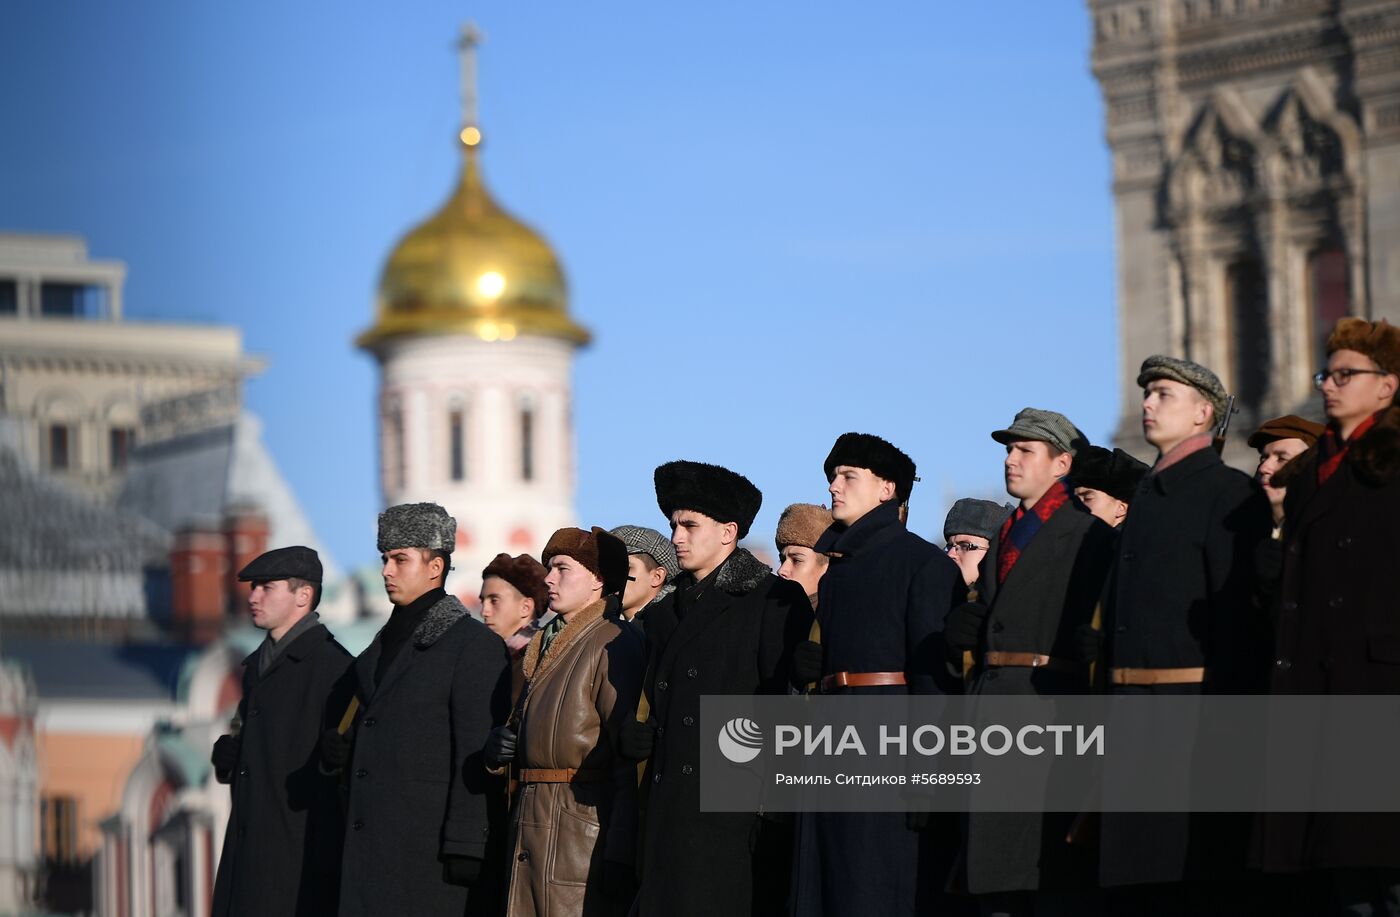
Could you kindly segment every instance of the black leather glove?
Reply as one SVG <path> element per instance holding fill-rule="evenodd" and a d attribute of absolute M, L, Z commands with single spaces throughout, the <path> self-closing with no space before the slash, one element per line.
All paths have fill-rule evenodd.
<path fill-rule="evenodd" d="M 319 750 L 322 767 L 328 773 L 338 773 L 344 769 L 350 760 L 353 741 L 350 733 L 340 734 L 337 729 L 331 728 L 322 732 L 319 745 Z"/>
<path fill-rule="evenodd" d="M 800 689 L 812 682 L 818 681 L 822 675 L 823 649 L 819 643 L 809 640 L 805 640 L 796 644 L 793 651 L 791 666 L 791 679 L 794 686 Z"/>
<path fill-rule="evenodd" d="M 966 602 L 956 607 L 947 615 L 944 625 L 944 640 L 949 649 L 959 653 L 977 649 L 981 638 L 982 630 L 989 612 L 988 606 L 974 602 Z"/>
<path fill-rule="evenodd" d="M 622 726 L 617 737 L 617 748 L 620 756 L 631 761 L 640 761 L 651 757 L 654 750 L 656 735 L 656 728 L 652 720 L 642 723 L 635 720 L 626 720 Z"/>
<path fill-rule="evenodd" d="M 926 830 L 930 825 L 932 821 L 932 813 L 928 811 L 919 810 L 906 812 L 906 828 L 911 831 L 918 832 Z"/>
<path fill-rule="evenodd" d="M 602 865 L 602 889 L 604 897 L 615 905 L 614 913 L 623 913 L 631 904 L 636 894 L 635 870 L 632 864 L 605 860 Z"/>
<path fill-rule="evenodd" d="M 1075 632 L 1075 651 L 1076 657 L 1079 661 L 1087 664 L 1096 662 L 1101 652 L 1103 641 L 1102 631 L 1086 623 L 1078 626 Z"/>
<path fill-rule="evenodd" d="M 488 767 L 499 768 L 509 764 L 514 761 L 518 747 L 518 735 L 507 726 L 501 726 L 492 730 L 485 745 L 483 755 Z"/>
<path fill-rule="evenodd" d="M 216 773 L 216 778 L 221 782 L 227 782 L 237 765 L 241 749 L 241 739 L 235 736 L 223 735 L 214 743 L 210 759 Z"/>
<path fill-rule="evenodd" d="M 444 881 L 450 884 L 464 887 L 474 884 L 480 876 L 483 862 L 481 858 L 466 856 L 444 856 L 442 875 Z"/>

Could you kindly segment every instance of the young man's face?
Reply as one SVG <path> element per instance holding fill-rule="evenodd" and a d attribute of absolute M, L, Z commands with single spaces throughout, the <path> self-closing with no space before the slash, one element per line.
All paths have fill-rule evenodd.
<path fill-rule="evenodd" d="M 854 523 L 880 504 L 895 498 L 895 484 L 874 474 L 870 469 L 844 465 L 837 465 L 834 470 L 834 474 L 828 489 L 832 499 L 832 516 L 835 521 L 847 525 Z"/>
<path fill-rule="evenodd" d="M 1145 386 L 1142 413 L 1143 430 L 1146 441 L 1163 453 L 1194 435 L 1209 431 L 1215 422 L 1211 405 L 1197 389 L 1173 380 L 1160 379 L 1151 381 Z"/>
<path fill-rule="evenodd" d="M 1078 487 L 1074 489 L 1076 496 L 1092 514 L 1112 527 L 1118 527 L 1125 518 L 1128 508 L 1128 504 L 1103 491 L 1087 487 Z"/>
<path fill-rule="evenodd" d="M 980 565 L 990 546 L 990 540 L 984 536 L 965 534 L 955 534 L 950 537 L 945 545 L 945 550 L 949 557 L 958 564 L 966 585 L 970 586 L 978 581 Z"/>
<path fill-rule="evenodd" d="M 625 585 L 623 600 L 623 612 L 630 618 L 652 601 L 664 585 L 666 576 L 665 568 L 653 562 L 649 569 L 648 560 L 649 555 L 635 553 L 628 556 L 629 581 Z"/>
<path fill-rule="evenodd" d="M 1045 442 L 1032 440 L 1012 442 L 1006 446 L 1006 458 L 1004 462 L 1004 476 L 1007 493 L 1029 506 L 1039 500 L 1059 478 L 1068 473 L 1072 460 L 1069 453 L 1058 452 Z"/>
<path fill-rule="evenodd" d="M 678 509 L 671 516 L 672 540 L 681 568 L 692 573 L 711 571 L 721 563 L 737 541 L 737 525 L 733 523 L 722 523 L 693 510 Z"/>
<path fill-rule="evenodd" d="M 309 610 L 313 590 L 308 586 L 294 591 L 287 579 L 256 581 L 251 584 L 248 605 L 253 623 L 256 627 L 274 633 L 274 639 L 292 625 Z"/>
<path fill-rule="evenodd" d="M 446 563 L 423 548 L 394 548 L 382 556 L 383 564 L 382 573 L 387 596 L 397 605 L 408 605 L 429 591 L 440 586 Z"/>
<path fill-rule="evenodd" d="M 534 619 L 534 601 L 526 596 L 510 583 L 498 576 L 488 576 L 483 582 L 479 596 L 483 620 L 490 629 L 503 639 L 508 639 Z"/>
<path fill-rule="evenodd" d="M 1262 487 L 1272 506 L 1280 507 L 1286 494 L 1286 488 L 1274 488 L 1271 483 L 1273 476 L 1292 459 L 1306 451 L 1308 445 L 1304 440 L 1296 438 L 1284 438 L 1267 443 L 1259 449 L 1260 460 L 1256 472 L 1255 478 Z"/>
<path fill-rule="evenodd" d="M 808 596 L 817 593 L 818 584 L 828 565 L 830 559 L 810 548 L 790 545 L 782 548 L 780 552 L 781 563 L 777 573 L 780 578 L 791 580 L 799 584 Z"/>
<path fill-rule="evenodd" d="M 566 555 L 556 555 L 550 559 L 545 584 L 549 593 L 550 609 L 567 619 L 601 597 L 602 581 L 576 560 Z"/>
<path fill-rule="evenodd" d="M 1328 418 L 1344 424 L 1357 422 L 1391 404 L 1396 394 L 1397 377 L 1393 374 L 1379 375 L 1372 372 L 1363 372 L 1351 376 L 1344 385 L 1339 385 L 1329 377 L 1325 379 L 1321 388 Z M 1328 357 L 1327 372 L 1346 369 L 1374 371 L 1380 368 L 1372 359 L 1356 351 L 1338 349 Z"/>

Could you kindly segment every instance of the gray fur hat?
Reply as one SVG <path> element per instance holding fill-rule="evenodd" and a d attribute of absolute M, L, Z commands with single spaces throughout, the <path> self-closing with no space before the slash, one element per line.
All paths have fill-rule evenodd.
<path fill-rule="evenodd" d="M 618 538 L 626 545 L 628 554 L 646 554 L 666 570 L 668 582 L 678 576 L 681 572 L 673 543 L 658 531 L 647 527 L 631 525 L 622 525 L 613 529 L 610 534 Z"/>
<path fill-rule="evenodd" d="M 1015 507 L 1010 504 L 1000 504 L 993 501 L 969 498 L 964 498 L 956 501 L 950 509 L 945 520 L 943 531 L 945 540 L 957 534 L 980 536 L 994 542 L 1007 517 L 1014 511 Z"/>
<path fill-rule="evenodd" d="M 1163 355 L 1152 355 L 1142 363 L 1137 382 L 1138 386 L 1145 387 L 1149 382 L 1160 379 L 1171 380 L 1197 389 L 1214 408 L 1213 425 L 1218 426 L 1225 417 L 1228 395 L 1218 376 L 1211 370 L 1195 362 Z"/>
<path fill-rule="evenodd" d="M 455 549 L 456 521 L 442 506 L 435 503 L 425 502 L 392 506 L 379 514 L 377 548 L 382 553 L 399 548 L 420 548 L 450 553 Z"/>

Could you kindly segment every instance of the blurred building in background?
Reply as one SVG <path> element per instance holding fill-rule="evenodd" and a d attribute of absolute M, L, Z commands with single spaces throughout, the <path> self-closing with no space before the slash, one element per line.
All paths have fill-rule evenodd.
<path fill-rule="evenodd" d="M 1241 430 L 1279 413 L 1314 412 L 1310 377 L 1319 367 L 1326 333 L 1338 318 L 1351 315 L 1400 321 L 1400 2 L 1378 0 L 1088 0 L 1094 28 L 1093 69 L 1104 95 L 1116 201 L 1123 410 L 1117 438 L 1123 447 L 1141 449 L 1137 372 L 1143 358 L 1157 352 L 1189 357 L 1213 368 L 1239 400 Z"/>

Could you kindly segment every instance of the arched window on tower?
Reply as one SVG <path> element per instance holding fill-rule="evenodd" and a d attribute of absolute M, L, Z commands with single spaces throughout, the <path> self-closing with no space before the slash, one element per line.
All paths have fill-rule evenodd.
<path fill-rule="evenodd" d="M 1258 410 L 1268 392 L 1271 369 L 1271 342 L 1267 286 L 1261 265 L 1257 258 L 1245 257 L 1229 265 L 1226 276 L 1227 301 L 1231 318 L 1232 389 L 1242 408 Z"/>
<path fill-rule="evenodd" d="M 533 482 L 535 475 L 535 409 L 533 401 L 528 395 L 521 398 L 519 406 L 520 462 L 520 474 L 523 482 Z"/>
<path fill-rule="evenodd" d="M 386 411 L 385 428 L 384 460 L 386 464 L 386 480 L 395 490 L 403 490 L 406 485 L 406 467 L 404 441 L 404 423 L 401 402 L 396 398 L 390 400 Z"/>
<path fill-rule="evenodd" d="M 449 470 L 450 480 L 454 482 L 464 481 L 467 476 L 466 411 L 464 404 L 460 399 L 454 399 L 449 403 L 448 418 Z"/>
<path fill-rule="evenodd" d="M 1337 322 L 1350 314 L 1351 308 L 1347 257 L 1345 251 L 1335 244 L 1314 251 L 1308 258 L 1308 277 L 1313 338 L 1316 366 L 1321 367 L 1326 359 L 1325 346 L 1328 335 Z"/>

